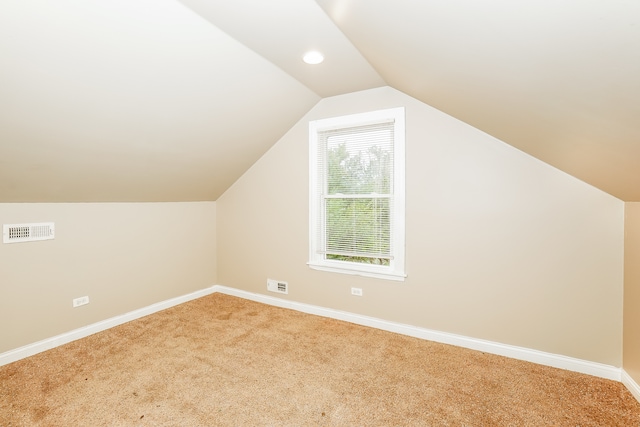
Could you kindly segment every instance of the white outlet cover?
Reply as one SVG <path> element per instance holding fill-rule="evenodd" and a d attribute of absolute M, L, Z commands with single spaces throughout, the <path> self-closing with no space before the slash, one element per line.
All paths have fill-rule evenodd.
<path fill-rule="evenodd" d="M 80 306 L 85 305 L 89 303 L 89 298 L 88 296 L 84 296 L 84 297 L 75 298 L 72 303 L 73 307 L 75 308 Z"/>
<path fill-rule="evenodd" d="M 351 290 L 351 294 L 357 296 L 362 296 L 363 294 L 362 288 L 358 288 L 352 287 Z"/>

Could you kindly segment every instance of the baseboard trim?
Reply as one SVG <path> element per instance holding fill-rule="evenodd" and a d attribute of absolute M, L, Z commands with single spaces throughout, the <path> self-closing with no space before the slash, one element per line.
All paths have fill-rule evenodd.
<path fill-rule="evenodd" d="M 0 366 L 8 364 L 79 339 L 154 313 L 216 292 L 215 287 L 213 286 L 208 288 L 193 292 L 189 294 L 167 300 L 89 325 L 46 339 L 21 347 L 0 354 Z"/>
<path fill-rule="evenodd" d="M 621 381 L 636 399 L 640 402 L 640 385 L 623 369 L 621 373 Z"/>
<path fill-rule="evenodd" d="M 389 321 L 376 318 L 283 299 L 266 295 L 254 293 L 220 285 L 214 286 L 164 301 L 37 342 L 0 354 L 0 366 L 13 362 L 88 336 L 171 307 L 217 292 L 271 305 L 348 322 L 436 342 L 453 345 L 544 365 L 573 371 L 622 382 L 640 402 L 640 386 L 622 369 L 612 366 L 551 353 L 447 333 Z"/>
<path fill-rule="evenodd" d="M 452 334 L 384 320 L 337 310 L 301 303 L 261 294 L 257 294 L 220 285 L 214 285 L 214 292 L 218 292 L 279 307 L 291 309 L 302 312 L 345 321 L 356 324 L 441 343 L 448 344 L 548 366 L 573 371 L 620 382 L 622 380 L 621 369 L 608 365 L 541 351 Z"/>

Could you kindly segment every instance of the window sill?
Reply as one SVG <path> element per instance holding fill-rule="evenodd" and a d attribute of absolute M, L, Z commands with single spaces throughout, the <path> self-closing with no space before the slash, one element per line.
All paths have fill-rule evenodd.
<path fill-rule="evenodd" d="M 355 266 L 350 263 L 348 264 L 339 262 L 337 263 L 328 263 L 308 262 L 309 267 L 315 270 L 345 274 L 356 275 L 381 279 L 397 281 L 404 281 L 406 277 L 406 274 L 389 271 L 389 269 L 383 267 L 359 265 Z"/>

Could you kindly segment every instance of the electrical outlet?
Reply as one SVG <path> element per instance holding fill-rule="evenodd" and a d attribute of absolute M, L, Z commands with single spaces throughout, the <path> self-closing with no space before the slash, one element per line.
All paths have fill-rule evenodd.
<path fill-rule="evenodd" d="M 351 290 L 351 294 L 357 296 L 363 296 L 363 293 L 362 288 L 358 288 L 352 287 Z"/>
<path fill-rule="evenodd" d="M 75 308 L 80 306 L 85 305 L 89 303 L 89 298 L 88 296 L 84 296 L 74 299 L 73 300 L 73 307 Z"/>

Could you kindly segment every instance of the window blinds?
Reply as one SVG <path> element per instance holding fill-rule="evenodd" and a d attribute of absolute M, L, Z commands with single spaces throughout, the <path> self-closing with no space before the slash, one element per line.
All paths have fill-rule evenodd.
<path fill-rule="evenodd" d="M 320 247 L 326 258 L 356 262 L 388 265 L 392 256 L 391 237 L 393 204 L 394 122 L 390 121 L 346 128 L 325 130 L 318 132 L 318 169 L 320 176 L 318 181 L 321 209 L 318 227 Z"/>

